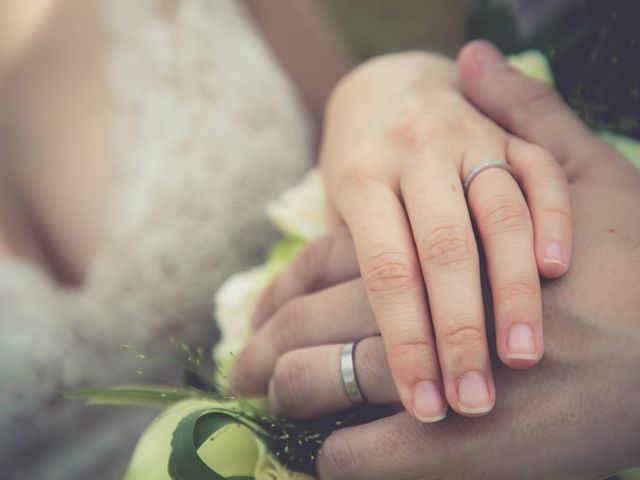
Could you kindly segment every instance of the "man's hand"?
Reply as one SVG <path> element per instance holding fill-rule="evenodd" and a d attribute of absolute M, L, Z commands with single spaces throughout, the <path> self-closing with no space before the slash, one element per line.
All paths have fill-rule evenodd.
<path fill-rule="evenodd" d="M 500 478 L 565 479 L 598 477 L 640 463 L 640 287 L 640 174 L 621 156 L 588 131 L 550 88 L 524 77 L 507 66 L 497 51 L 487 43 L 477 42 L 465 47 L 459 58 L 460 82 L 467 97 L 489 116 L 514 133 L 549 150 L 562 163 L 570 179 L 575 222 L 574 261 L 567 277 L 543 285 L 547 352 L 542 364 L 528 372 L 515 372 L 496 366 L 496 381 L 501 400 L 490 415 L 475 419 L 453 417 L 435 426 L 421 425 L 404 412 L 363 426 L 336 431 L 326 442 L 319 463 L 320 477 L 330 479 Z"/>
<path fill-rule="evenodd" d="M 530 371 L 517 372 L 499 365 L 493 352 L 499 401 L 490 416 L 473 419 L 451 416 L 437 425 L 422 425 L 406 412 L 365 425 L 335 432 L 325 443 L 318 464 L 320 476 L 327 479 L 390 479 L 443 478 L 553 479 L 594 478 L 640 463 L 640 317 L 640 174 L 622 157 L 583 126 L 550 88 L 524 77 L 508 67 L 493 46 L 473 42 L 459 57 L 460 82 L 466 95 L 479 109 L 516 135 L 546 148 L 561 162 L 569 177 L 575 222 L 575 253 L 571 270 L 565 278 L 542 285 L 547 348 L 544 362 Z M 311 244 L 271 288 L 267 299 L 278 313 L 260 330 L 252 342 L 253 349 L 269 350 L 277 359 L 268 389 L 271 408 L 294 417 L 307 417 L 350 406 L 340 378 L 339 357 L 340 343 L 370 337 L 359 343 L 354 360 L 360 386 L 370 403 L 392 403 L 400 401 L 385 356 L 385 349 L 363 285 L 349 234 L 341 233 Z"/>

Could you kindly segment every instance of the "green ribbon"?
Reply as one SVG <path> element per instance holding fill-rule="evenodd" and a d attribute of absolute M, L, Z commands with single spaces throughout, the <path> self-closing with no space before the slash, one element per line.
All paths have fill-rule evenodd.
<path fill-rule="evenodd" d="M 262 439 L 266 439 L 266 434 L 260 431 L 258 427 L 238 413 L 233 412 L 229 409 L 213 408 L 193 412 L 182 419 L 174 432 L 171 444 L 172 448 L 168 466 L 169 474 L 173 480 L 254 480 L 254 477 L 240 476 L 225 477 L 216 472 L 204 462 L 198 453 L 198 449 L 209 439 L 223 428 L 233 424 L 240 424 L 250 429 Z"/>

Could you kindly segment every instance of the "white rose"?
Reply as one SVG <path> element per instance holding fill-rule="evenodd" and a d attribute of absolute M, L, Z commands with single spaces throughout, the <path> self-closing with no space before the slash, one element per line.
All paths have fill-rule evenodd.
<path fill-rule="evenodd" d="M 326 233 L 326 197 L 321 172 L 317 168 L 307 174 L 299 184 L 285 191 L 274 201 L 269 203 L 266 208 L 267 214 L 276 227 L 285 235 L 308 241 L 321 236 Z"/>
<path fill-rule="evenodd" d="M 272 280 L 291 260 L 306 242 L 325 233 L 325 196 L 320 172 L 316 169 L 308 173 L 299 184 L 287 190 L 267 206 L 267 215 L 286 237 L 271 250 L 266 263 L 251 270 L 233 275 L 220 288 L 214 296 L 215 310 L 214 314 L 221 334 L 220 340 L 214 350 L 214 357 L 219 367 L 217 371 L 217 381 L 224 386 L 228 385 L 226 378 L 234 361 L 234 355 L 238 354 L 246 344 L 251 333 L 250 318 L 259 296 Z"/>
<path fill-rule="evenodd" d="M 216 374 L 218 383 L 224 386 L 228 385 L 226 377 L 230 371 L 235 357 L 245 346 L 251 333 L 251 329 L 249 320 L 256 302 L 260 294 L 269 283 L 274 274 L 268 266 L 264 265 L 252 270 L 234 275 L 227 280 L 216 293 L 214 298 L 215 306 L 215 314 L 221 337 L 214 350 L 214 358 L 217 364 Z"/>

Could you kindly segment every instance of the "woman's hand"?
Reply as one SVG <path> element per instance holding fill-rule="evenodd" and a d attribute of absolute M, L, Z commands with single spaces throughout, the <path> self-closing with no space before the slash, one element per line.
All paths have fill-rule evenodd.
<path fill-rule="evenodd" d="M 493 298 L 497 352 L 504 363 L 515 368 L 527 368 L 537 363 L 543 355 L 541 298 L 538 272 L 549 277 L 561 276 L 568 268 L 571 246 L 570 210 L 566 179 L 559 165 L 545 150 L 509 134 L 478 112 L 459 92 L 454 62 L 420 52 L 383 57 L 365 64 L 343 80 L 334 91 L 328 110 L 321 159 L 331 200 L 333 226 L 345 223 L 352 236 L 365 289 L 382 334 L 392 375 L 404 407 L 422 421 L 429 422 L 444 418 L 448 402 L 459 414 L 476 415 L 490 411 L 496 401 L 485 323 L 478 250 L 471 221 L 473 217 L 483 244 Z M 265 387 L 276 353 L 282 353 L 283 342 L 276 340 L 272 354 L 245 355 L 249 370 L 262 373 L 241 384 L 249 394 Z M 256 310 L 257 326 L 274 314 L 276 318 L 305 316 L 296 303 L 279 312 L 270 294 L 284 287 L 275 285 Z M 497 168 L 485 170 L 472 182 L 466 199 L 461 180 L 477 163 L 492 159 L 509 161 L 524 191 L 509 173 Z M 266 327 L 277 337 L 289 335 L 283 321 L 270 321 Z M 352 262 L 340 267 L 356 276 L 359 267 Z"/>

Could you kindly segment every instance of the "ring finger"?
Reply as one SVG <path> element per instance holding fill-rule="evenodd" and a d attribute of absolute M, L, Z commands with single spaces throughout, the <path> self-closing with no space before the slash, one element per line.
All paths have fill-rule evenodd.
<path fill-rule="evenodd" d="M 411 169 L 412 174 L 402 178 L 402 191 L 419 255 L 426 286 L 446 395 L 449 405 L 459 413 L 466 415 L 479 415 L 491 410 L 496 400 L 486 334 L 478 255 L 469 214 L 458 173 L 450 160 L 451 152 L 442 151 L 439 156 L 420 162 Z"/>
<path fill-rule="evenodd" d="M 348 230 L 343 227 L 337 229 L 332 233 L 315 240 L 306 245 L 296 256 L 290 265 L 286 267 L 263 293 L 257 302 L 251 321 L 253 328 L 257 329 L 280 307 L 290 300 L 300 295 L 309 294 L 322 289 L 360 276 L 359 269 L 351 236 Z"/>
<path fill-rule="evenodd" d="M 480 172 L 469 186 L 468 193 L 469 205 L 482 241 L 485 254 L 493 301 L 497 348 L 499 356 L 504 363 L 514 368 L 525 368 L 533 365 L 541 358 L 543 350 L 542 329 L 542 311 L 540 285 L 534 249 L 533 229 L 528 207 L 518 184 L 510 173 L 500 168 L 489 168 Z M 469 164 L 476 165 L 482 160 L 477 158 Z"/>
<path fill-rule="evenodd" d="M 353 403 L 346 393 L 341 374 L 340 357 L 342 344 L 332 344 L 313 347 L 291 351 L 279 357 L 269 384 L 269 409 L 277 414 L 285 414 L 293 418 L 308 418 L 351 407 Z M 358 385 L 364 397 L 368 403 L 381 405 L 401 402 L 387 364 L 383 339 L 378 336 L 365 338 L 357 343 L 354 352 L 354 368 Z"/>
<path fill-rule="evenodd" d="M 239 357 L 234 368 L 235 385 L 242 393 L 250 395 L 266 392 L 269 378 L 276 362 L 280 356 L 292 350 L 319 345 L 350 341 L 350 339 L 379 334 L 379 329 L 367 300 L 365 288 L 361 279 L 357 279 L 302 297 L 298 297 L 282 306 L 254 335 Z"/>

